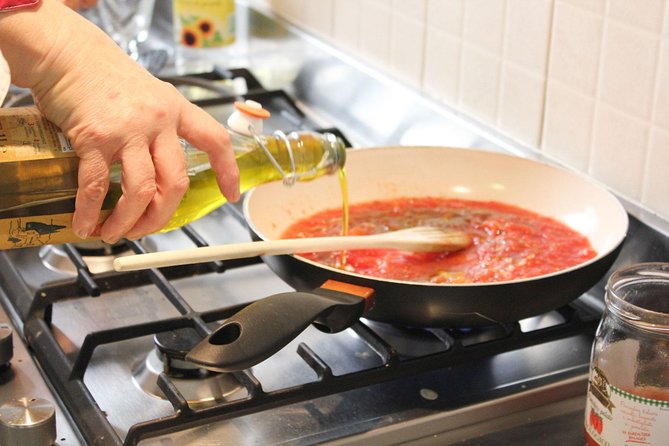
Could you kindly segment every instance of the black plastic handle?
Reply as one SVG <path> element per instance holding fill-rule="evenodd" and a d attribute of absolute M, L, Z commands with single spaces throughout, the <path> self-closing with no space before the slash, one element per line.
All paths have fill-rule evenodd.
<path fill-rule="evenodd" d="M 333 333 L 343 330 L 356 322 L 369 307 L 370 296 L 363 297 L 359 294 L 353 294 L 332 289 L 320 288 L 311 292 L 293 292 L 277 294 L 252 303 L 228 319 L 186 355 L 186 360 L 210 370 L 225 372 L 244 370 L 265 360 L 289 343 L 312 323 L 322 331 Z"/>

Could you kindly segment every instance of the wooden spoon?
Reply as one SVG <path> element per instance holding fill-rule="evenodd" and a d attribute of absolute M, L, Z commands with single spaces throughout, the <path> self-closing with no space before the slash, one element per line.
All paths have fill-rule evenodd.
<path fill-rule="evenodd" d="M 470 245 L 471 239 L 467 234 L 457 231 L 448 232 L 432 227 L 422 226 L 390 232 L 363 236 L 318 237 L 274 240 L 223 245 L 159 252 L 114 258 L 113 266 L 116 271 L 129 271 L 239 258 L 252 257 L 262 255 L 278 255 L 310 252 L 337 251 L 355 249 L 393 249 L 416 252 L 457 251 Z"/>

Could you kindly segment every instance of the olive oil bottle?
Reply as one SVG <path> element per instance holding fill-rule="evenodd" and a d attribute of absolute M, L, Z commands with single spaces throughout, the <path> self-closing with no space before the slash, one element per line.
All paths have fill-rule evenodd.
<path fill-rule="evenodd" d="M 77 186 L 78 159 L 68 140 L 58 128 L 43 117 L 35 107 L 0 109 L 0 249 L 8 249 L 80 241 L 72 231 L 71 223 Z M 338 171 L 345 165 L 345 144 L 333 134 L 303 131 L 262 135 L 262 120 L 270 115 L 259 104 L 248 101 L 236 104 L 237 110 L 228 121 L 229 133 L 240 171 L 240 188 L 242 192 L 266 182 L 281 180 L 286 184 L 309 180 Z M 207 155 L 182 140 L 182 146 L 187 160 L 190 186 L 170 221 L 160 232 L 176 229 L 205 215 L 224 204 L 226 200 L 220 192 Z M 109 191 L 104 202 L 101 223 L 110 213 L 121 194 L 121 168 L 116 164 L 111 167 Z"/>

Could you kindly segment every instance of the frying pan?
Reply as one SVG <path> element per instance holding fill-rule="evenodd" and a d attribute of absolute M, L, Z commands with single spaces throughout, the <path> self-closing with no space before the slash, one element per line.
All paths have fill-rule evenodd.
<path fill-rule="evenodd" d="M 504 202 L 554 218 L 587 236 L 598 255 L 584 263 L 550 274 L 525 279 L 500 282 L 468 284 L 438 284 L 409 282 L 365 276 L 316 263 L 298 255 L 268 256 L 262 259 L 275 273 L 296 290 L 305 292 L 317 289 L 328 279 L 374 289 L 376 302 L 364 315 L 369 319 L 412 327 L 471 327 L 516 321 L 561 307 L 593 287 L 610 268 L 620 250 L 628 229 L 628 217 L 622 205 L 611 193 L 588 178 L 556 166 L 516 156 L 480 150 L 437 147 L 408 147 L 404 146 L 348 150 L 346 166 L 350 204 L 392 198 L 428 196 Z M 254 239 L 278 239 L 286 228 L 297 220 L 322 210 L 341 207 L 342 199 L 337 175 L 287 188 L 277 182 L 259 186 L 246 195 L 243 209 Z M 270 314 L 264 314 L 265 321 L 272 318 Z"/>
<path fill-rule="evenodd" d="M 350 202 L 354 203 L 410 196 L 430 196 L 480 200 L 492 200 L 514 205 L 554 218 L 587 236 L 597 253 L 596 257 L 582 264 L 551 274 L 515 281 L 474 284 L 440 284 L 416 283 L 367 277 L 318 264 L 298 256 L 265 257 L 264 261 L 285 281 L 298 290 L 310 290 L 331 278 L 376 289 L 376 305 L 365 317 L 397 324 L 428 327 L 443 326 L 471 326 L 515 321 L 560 307 L 582 294 L 600 280 L 615 260 L 628 229 L 628 217 L 620 202 L 610 193 L 590 180 L 561 168 L 520 157 L 477 150 L 430 147 L 385 147 L 349 151 L 346 164 Z M 338 178 L 327 177 L 310 183 L 303 183 L 289 189 L 277 184 L 263 185 L 250 192 L 244 201 L 244 212 L 254 236 L 260 239 L 277 239 L 292 222 L 324 209 L 341 207 Z"/>

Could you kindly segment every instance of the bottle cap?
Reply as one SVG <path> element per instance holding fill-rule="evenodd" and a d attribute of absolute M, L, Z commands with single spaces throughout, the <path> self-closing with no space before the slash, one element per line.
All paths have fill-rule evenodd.
<path fill-rule="evenodd" d="M 249 100 L 242 102 L 235 102 L 234 105 L 236 110 L 228 119 L 227 124 L 230 129 L 234 131 L 251 137 L 253 133 L 260 134 L 263 132 L 263 120 L 269 118 L 270 112 L 263 108 L 261 104 L 255 101 Z M 249 127 L 253 129 L 252 133 Z"/>

